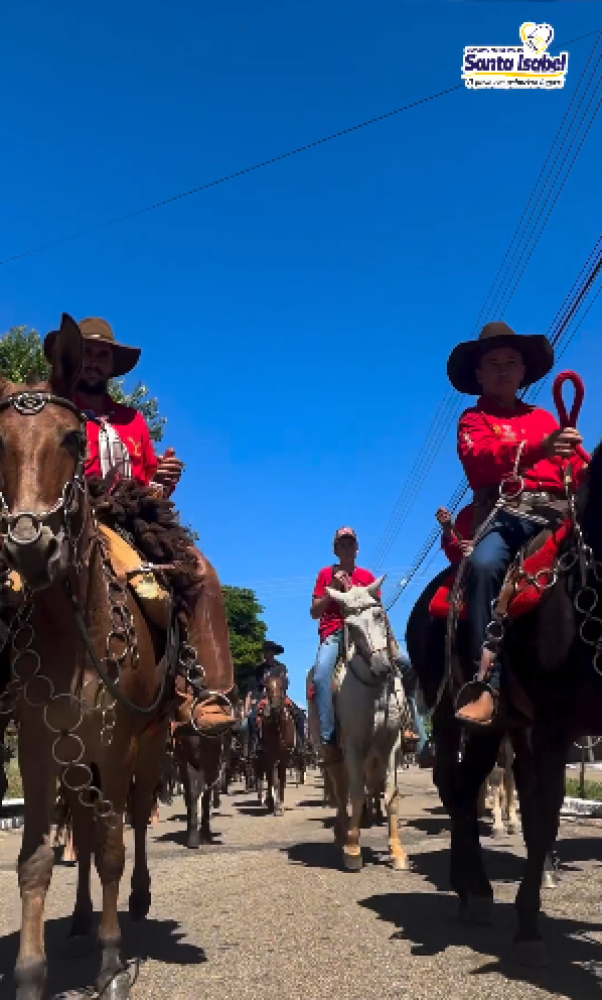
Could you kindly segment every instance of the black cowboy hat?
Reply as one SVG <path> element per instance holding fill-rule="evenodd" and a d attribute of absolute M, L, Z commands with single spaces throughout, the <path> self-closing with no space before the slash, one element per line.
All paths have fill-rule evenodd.
<path fill-rule="evenodd" d="M 454 348 L 448 360 L 447 371 L 450 382 L 461 393 L 480 396 L 482 389 L 476 377 L 476 371 L 484 354 L 497 348 L 510 347 L 521 353 L 526 370 L 522 385 L 523 388 L 541 379 L 552 369 L 554 362 L 554 349 L 545 335 L 519 335 L 504 322 L 497 321 L 487 324 L 482 330 L 478 339 L 461 343 Z"/>
<path fill-rule="evenodd" d="M 276 655 L 280 655 L 284 653 L 284 647 L 270 640 L 266 640 L 263 644 L 263 652 L 272 652 Z"/>
<path fill-rule="evenodd" d="M 83 339 L 106 343 L 112 347 L 114 359 L 113 377 L 120 377 L 132 371 L 138 362 L 142 349 L 118 343 L 112 328 L 106 320 L 97 317 L 82 319 L 78 324 Z M 47 359 L 51 362 L 54 344 L 59 331 L 54 330 L 47 334 L 44 341 L 44 351 Z"/>

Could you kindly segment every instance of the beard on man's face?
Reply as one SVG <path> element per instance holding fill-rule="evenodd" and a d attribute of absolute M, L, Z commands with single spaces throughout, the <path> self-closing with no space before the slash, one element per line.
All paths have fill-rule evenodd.
<path fill-rule="evenodd" d="M 88 381 L 85 376 L 82 376 L 77 384 L 77 390 L 88 395 L 97 395 L 102 396 L 106 394 L 108 382 L 104 379 L 96 378 L 92 381 Z"/>

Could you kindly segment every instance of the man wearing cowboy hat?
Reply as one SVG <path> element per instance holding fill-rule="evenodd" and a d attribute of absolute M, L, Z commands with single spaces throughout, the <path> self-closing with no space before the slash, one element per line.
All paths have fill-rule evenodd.
<path fill-rule="evenodd" d="M 169 496 L 177 487 L 184 465 L 171 448 L 163 456 L 157 459 L 146 420 L 140 412 L 113 400 L 107 391 L 109 380 L 131 372 L 140 358 L 141 349 L 119 343 L 109 323 L 103 319 L 96 317 L 81 320 L 78 325 L 82 338 L 82 369 L 72 398 L 87 417 L 88 450 L 85 469 L 86 476 L 103 477 L 112 474 L 122 478 L 130 478 L 144 485 L 153 485 Z M 199 550 L 194 549 L 198 576 L 202 583 L 190 599 L 193 604 L 189 617 L 189 641 L 195 648 L 205 672 L 207 685 L 213 691 L 225 694 L 233 689 L 234 679 L 226 614 L 220 582 L 214 569 Z M 202 702 L 197 723 L 210 731 L 224 726 L 229 718 L 219 697 Z M 45 337 L 44 346 L 46 356 L 51 362 L 58 331 L 52 331 Z"/>
<path fill-rule="evenodd" d="M 486 629 L 492 618 L 492 604 L 498 597 L 509 564 L 523 546 L 548 524 L 559 523 L 567 513 L 562 465 L 569 459 L 577 475 L 585 465 L 575 452 L 583 438 L 574 428 L 561 429 L 553 415 L 543 409 L 525 404 L 518 397 L 519 391 L 544 377 L 553 368 L 554 350 L 544 335 L 517 335 L 505 322 L 491 322 L 483 328 L 478 340 L 460 343 L 450 355 L 447 368 L 449 380 L 458 392 L 479 396 L 477 403 L 461 414 L 458 431 L 458 452 L 470 485 L 474 492 L 475 530 L 493 510 L 503 480 L 517 475 L 524 485 L 522 491 L 496 513 L 470 555 L 467 588 L 470 652 L 478 668 L 477 697 L 458 710 L 458 718 L 469 723 L 488 725 L 494 718 L 500 683 L 500 665 L 486 640 Z M 513 480 L 507 483 L 510 494 Z"/>
<path fill-rule="evenodd" d="M 257 717 L 259 708 L 265 697 L 265 684 L 269 674 L 284 677 L 285 690 L 287 690 L 289 682 L 288 670 L 284 663 L 275 659 L 285 651 L 283 646 L 270 640 L 265 640 L 263 644 L 264 660 L 255 667 L 255 686 L 247 695 L 245 713 L 248 720 L 249 738 L 252 747 L 257 735 Z M 295 721 L 299 740 L 302 744 L 304 736 L 302 727 L 300 728 L 297 706 L 287 697 L 286 701 Z"/>

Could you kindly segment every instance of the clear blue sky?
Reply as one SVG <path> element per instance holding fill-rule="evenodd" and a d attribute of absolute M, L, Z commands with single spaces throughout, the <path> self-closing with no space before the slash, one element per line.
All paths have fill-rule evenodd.
<path fill-rule="evenodd" d="M 469 336 L 590 52 L 594 37 L 571 46 L 567 87 L 559 92 L 457 92 L 192 198 L 0 268 L 0 330 L 23 323 L 46 333 L 64 312 L 109 318 L 121 340 L 144 347 L 138 375 L 147 382 L 169 420 L 166 439 L 188 463 L 178 497 L 186 519 L 194 523 L 224 582 L 255 588 L 265 607 L 270 636 L 284 644 L 295 696 L 304 699 L 304 677 L 315 656 L 316 627 L 307 614 L 318 568 L 330 562 L 333 530 L 348 522 L 360 532 L 361 563 L 368 564 L 446 387 L 446 359 L 454 343 Z M 97 4 L 24 2 L 3 6 L 1 76 L 3 155 L 0 164 L 0 259 L 104 221 L 460 83 L 461 52 L 466 44 L 518 44 L 518 27 L 525 20 L 549 21 L 557 32 L 552 53 L 570 39 L 602 26 L 602 3 L 407 3 L 306 0 L 303 4 L 234 1 L 222 4 L 117 0 Z M 519 332 L 545 332 L 601 231 L 602 119 L 595 122 L 505 317 Z M 387 562 L 391 585 L 402 577 L 461 475 L 452 432 Z M 600 364 L 601 295 L 563 361 L 585 374 L 589 396 L 581 424 L 590 446 L 601 433 L 594 402 L 602 395 Z M 392 615 L 401 638 L 411 601 L 405 598 Z"/>

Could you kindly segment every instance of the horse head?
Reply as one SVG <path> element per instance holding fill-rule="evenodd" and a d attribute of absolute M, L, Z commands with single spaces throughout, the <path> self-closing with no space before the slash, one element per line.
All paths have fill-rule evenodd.
<path fill-rule="evenodd" d="M 277 714 L 281 712 L 285 704 L 286 694 L 284 678 L 282 674 L 274 674 L 270 673 L 267 678 L 265 684 L 268 711 L 272 713 Z"/>
<path fill-rule="evenodd" d="M 66 571 L 73 557 L 73 550 L 82 533 L 85 516 L 85 498 L 84 465 L 87 443 L 85 422 L 69 398 L 80 374 L 82 359 L 82 340 L 79 328 L 72 318 L 63 314 L 60 331 L 56 339 L 51 374 L 48 383 L 32 386 L 20 386 L 0 378 L 0 536 L 2 540 L 2 555 L 9 568 L 19 573 L 25 585 L 34 591 L 45 589 Z"/>
<path fill-rule="evenodd" d="M 358 652 L 369 665 L 372 674 L 378 677 L 388 674 L 393 668 L 391 633 L 385 610 L 378 596 L 385 577 L 384 575 L 366 587 L 355 586 L 345 593 L 331 588 L 326 588 L 327 594 L 341 606 L 345 623 Z"/>

